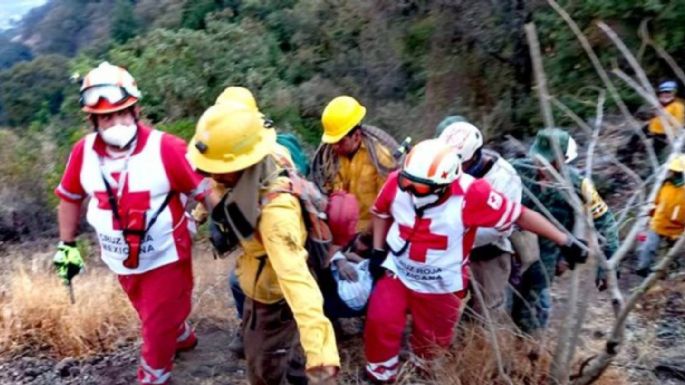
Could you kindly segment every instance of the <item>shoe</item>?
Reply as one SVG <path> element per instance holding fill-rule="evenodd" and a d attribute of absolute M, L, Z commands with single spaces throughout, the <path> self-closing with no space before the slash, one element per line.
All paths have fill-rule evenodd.
<path fill-rule="evenodd" d="M 198 343 L 198 339 L 194 331 L 191 331 L 189 335 L 185 339 L 181 341 L 177 341 L 176 345 L 176 349 L 175 351 L 177 354 L 182 352 L 186 352 L 192 350 L 196 347 Z"/>
<path fill-rule="evenodd" d="M 236 355 L 241 359 L 245 358 L 244 343 L 243 335 L 241 326 L 234 334 L 228 346 L 229 351 L 230 351 Z"/>

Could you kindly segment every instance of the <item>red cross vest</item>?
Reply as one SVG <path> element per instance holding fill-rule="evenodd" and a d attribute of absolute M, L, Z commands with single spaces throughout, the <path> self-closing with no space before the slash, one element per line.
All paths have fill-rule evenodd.
<path fill-rule="evenodd" d="M 140 126 L 134 149 L 129 156 L 112 159 L 107 155 L 104 144 L 96 133 L 89 134 L 74 146 L 62 181 L 55 191 L 59 197 L 69 201 L 78 202 L 87 197 L 91 197 L 87 207 L 87 221 L 96 231 L 101 248 L 101 257 L 111 270 L 122 275 L 141 273 L 189 257 L 191 253 L 191 232 L 194 228 L 194 224 L 184 210 L 188 195 L 200 200 L 206 189 L 201 177 L 195 173 L 185 159 L 185 143 L 180 139 L 168 134 Z M 142 227 L 147 230 L 141 240 L 139 257 L 135 268 L 124 267 L 124 262 L 129 256 L 129 249 L 122 230 L 132 220 L 143 221 Z M 116 195 L 119 219 L 113 214 L 111 196 Z M 112 194 L 107 191 L 105 179 L 110 183 Z M 156 221 L 150 226 L 151 220 L 159 210 Z M 165 199 L 169 203 L 164 206 Z"/>
<path fill-rule="evenodd" d="M 502 194 L 493 190 L 487 181 L 464 174 L 451 185 L 449 197 L 439 205 L 427 209 L 418 217 L 411 195 L 400 190 L 397 183 L 397 171 L 389 176 L 372 209 L 373 213 L 379 217 L 392 218 L 393 222 L 386 237 L 386 242 L 391 251 L 383 266 L 394 273 L 408 288 L 420 293 L 449 293 L 461 291 L 466 288 L 467 279 L 465 270 L 478 227 L 493 227 L 502 231 L 507 230 L 520 216 L 522 206 L 518 203 L 507 200 Z"/>

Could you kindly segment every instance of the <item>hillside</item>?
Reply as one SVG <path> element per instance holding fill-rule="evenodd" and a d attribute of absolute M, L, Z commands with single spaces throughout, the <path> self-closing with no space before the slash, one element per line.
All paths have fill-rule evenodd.
<path fill-rule="evenodd" d="M 75 279 L 77 306 L 69 305 L 66 290 L 54 276 L 51 258 L 57 239 L 55 186 L 59 183 L 71 146 L 93 128 L 79 108 L 79 80 L 93 67 L 105 60 L 129 69 L 142 91 L 142 120 L 188 141 L 200 116 L 226 86 L 241 85 L 254 92 L 261 111 L 274 120 L 277 129 L 295 134 L 309 152 L 320 142 L 322 109 L 333 97 L 345 94 L 358 98 L 367 108 L 366 122 L 384 129 L 400 140 L 410 135 L 415 142 L 434 136 L 436 124 L 447 115 L 460 114 L 481 128 L 488 146 L 511 158 L 526 151 L 534 133 L 544 126 L 534 68 L 524 25 L 535 23 L 554 124 L 568 129 L 579 144 L 576 164 L 590 179 L 616 215 L 623 244 L 633 244 L 639 229 L 630 227 L 644 219 L 650 190 L 659 179 L 660 169 L 652 166 L 643 148 L 625 148 L 634 129 L 647 122 L 631 116 L 654 101 L 649 85 L 671 77 L 685 84 L 685 72 L 677 66 L 685 61 L 685 8 L 679 2 L 662 0 L 566 0 L 558 2 L 578 26 L 578 36 L 554 8 L 554 0 L 181 0 L 50 0 L 43 6 L 33 9 L 14 27 L 0 34 L 0 205 L 0 384 L 131 384 L 139 342 L 136 317 L 113 276 L 97 258 L 96 245 L 86 223 L 81 224 L 83 247 L 90 255 L 87 273 Z M 618 346 L 617 355 L 596 384 L 684 384 L 682 344 L 685 339 L 682 265 L 668 266 L 656 273 L 644 293 L 636 288 L 645 281 L 632 273 L 635 262 L 631 251 L 617 268 L 623 273 L 613 293 L 598 293 L 591 282 L 597 267 L 596 259 L 554 284 L 554 325 L 540 345 L 503 324 L 487 330 L 467 323 L 460 326 L 458 340 L 428 381 L 404 371 L 401 384 L 540 384 L 553 382 L 551 365 L 560 333 L 570 328 L 563 317 L 578 290 L 587 295 L 578 301 L 588 309 L 570 340 L 578 336 L 576 355 L 567 358 L 573 375 L 593 359 Z M 192 316 L 202 339 L 198 351 L 179 356 L 177 384 L 236 384 L 245 382 L 244 362 L 231 357 L 224 346 L 236 326 L 225 279 L 234 259 L 213 261 L 203 227 L 197 241 L 195 306 Z M 343 385 L 363 384 L 360 325 L 355 320 L 344 325 L 348 334 L 343 341 Z M 612 307 L 635 294 L 639 300 L 627 319 L 623 342 L 608 341 L 615 317 Z M 637 154 L 637 162 L 626 166 L 616 159 L 620 151 Z M 626 46 L 614 43 L 599 23 L 604 22 Z M 501 349 L 493 346 L 493 334 Z"/>

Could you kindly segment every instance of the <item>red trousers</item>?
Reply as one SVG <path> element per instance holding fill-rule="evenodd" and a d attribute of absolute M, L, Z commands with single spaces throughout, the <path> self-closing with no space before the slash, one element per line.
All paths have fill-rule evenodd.
<path fill-rule="evenodd" d="M 127 275 L 118 276 L 121 285 L 137 312 L 142 323 L 142 335 L 141 364 L 138 370 L 138 378 L 141 384 L 164 384 L 168 382 L 176 350 L 181 347 L 191 339 L 195 340 L 195 336 L 186 321 L 191 309 L 191 297 L 193 285 L 192 267 L 191 260 L 187 259 L 163 266 L 141 274 Z"/>
<path fill-rule="evenodd" d="M 398 278 L 387 274 L 378 281 L 372 293 L 369 304 L 364 335 L 367 373 L 378 381 L 393 381 L 399 370 L 399 356 L 403 332 L 405 328 L 407 314 L 411 314 L 413 322 L 410 340 L 412 351 L 421 358 L 430 359 L 435 355 L 437 349 L 449 347 L 453 338 L 454 328 L 459 318 L 460 304 L 465 292 L 438 294 L 418 293 L 406 287 Z"/>

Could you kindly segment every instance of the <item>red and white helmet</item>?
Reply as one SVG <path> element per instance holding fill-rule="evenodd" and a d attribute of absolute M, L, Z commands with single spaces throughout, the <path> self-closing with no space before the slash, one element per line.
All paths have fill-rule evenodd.
<path fill-rule="evenodd" d="M 446 127 L 440 135 L 439 138 L 449 145 L 461 156 L 461 160 L 465 162 L 471 159 L 479 148 L 483 147 L 483 137 L 479 129 L 470 123 L 464 122 L 455 122 Z"/>
<path fill-rule="evenodd" d="M 106 114 L 125 109 L 136 104 L 142 96 L 138 88 L 135 80 L 127 70 L 111 64 L 107 62 L 102 62 L 99 66 L 89 72 L 84 79 L 80 91 L 80 103 L 83 111 L 88 113 L 99 114 Z"/>
<path fill-rule="evenodd" d="M 416 196 L 424 196 L 432 193 L 438 188 L 446 186 L 458 179 L 461 174 L 461 161 L 458 155 L 453 148 L 440 139 L 430 139 L 421 142 L 414 146 L 405 159 L 399 178 L 400 188 L 404 191 L 408 190 Z"/>

